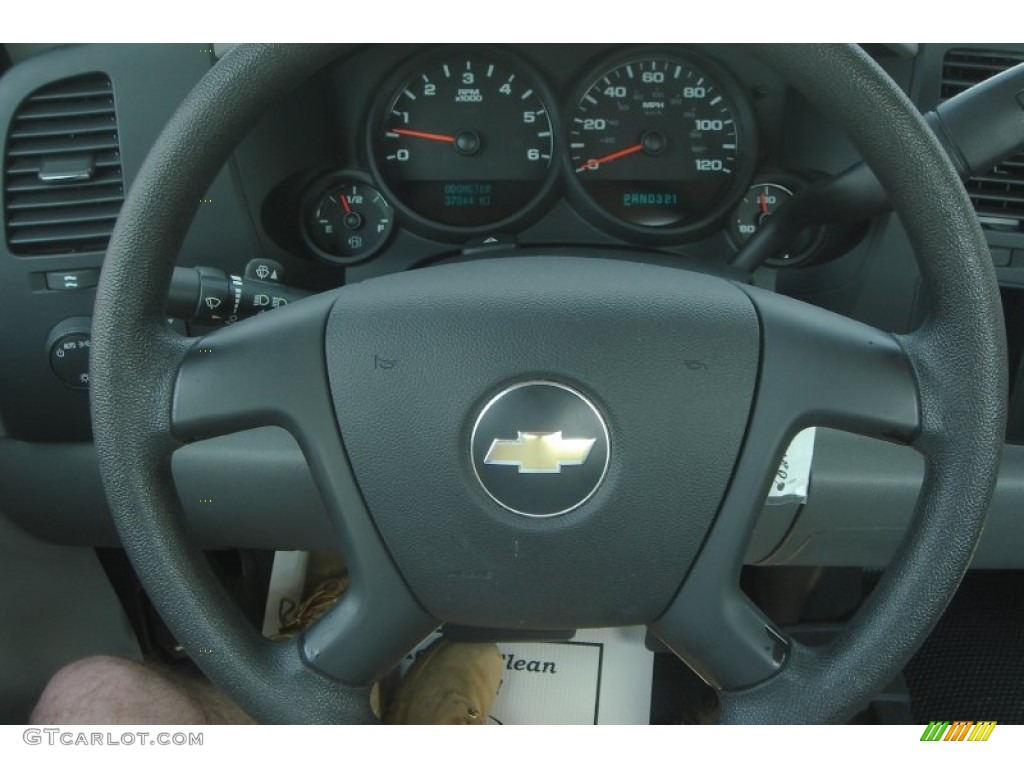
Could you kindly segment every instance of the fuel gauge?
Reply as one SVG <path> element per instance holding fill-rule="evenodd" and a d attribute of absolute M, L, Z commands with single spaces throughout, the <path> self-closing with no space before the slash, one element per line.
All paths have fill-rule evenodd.
<path fill-rule="evenodd" d="M 364 182 L 348 179 L 336 179 L 330 187 L 312 198 L 307 210 L 304 232 L 317 255 L 332 262 L 347 264 L 363 260 L 378 251 L 388 239 L 393 223 L 392 209 L 379 191 Z"/>
<path fill-rule="evenodd" d="M 765 181 L 752 185 L 734 210 L 730 223 L 729 234 L 737 247 L 741 247 L 779 208 L 787 203 L 794 193 L 791 187 L 777 182 Z M 813 227 L 802 231 L 787 254 L 766 261 L 769 266 L 790 266 L 807 260 L 813 255 L 823 236 L 823 227 Z"/>

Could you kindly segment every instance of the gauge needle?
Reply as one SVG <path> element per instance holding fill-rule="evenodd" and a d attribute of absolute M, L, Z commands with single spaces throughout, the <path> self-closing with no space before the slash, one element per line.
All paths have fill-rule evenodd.
<path fill-rule="evenodd" d="M 345 195 L 339 193 L 338 200 L 346 214 L 351 214 L 352 212 L 350 205 Z"/>
<path fill-rule="evenodd" d="M 769 214 L 767 197 L 766 193 L 762 192 L 759 196 L 758 199 L 761 209 L 762 214 L 766 215 Z"/>
<path fill-rule="evenodd" d="M 455 143 L 455 137 L 447 135 L 423 132 L 413 130 L 396 128 L 391 131 L 399 135 L 425 139 L 436 141 L 451 143 Z"/>
<path fill-rule="evenodd" d="M 584 164 L 577 168 L 577 172 L 588 170 L 595 170 L 601 165 L 629 155 L 634 154 L 643 150 L 643 145 L 639 143 L 629 147 L 609 154 L 599 158 L 587 160 Z"/>

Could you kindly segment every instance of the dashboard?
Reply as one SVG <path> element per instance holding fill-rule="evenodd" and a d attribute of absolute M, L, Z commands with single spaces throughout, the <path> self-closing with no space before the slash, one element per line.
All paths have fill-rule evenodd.
<path fill-rule="evenodd" d="M 714 271 L 725 268 L 756 230 L 792 193 L 858 163 L 859 153 L 832 123 L 739 45 L 418 45 L 396 44 L 359 47 L 280 100 L 251 129 L 204 196 L 180 252 L 178 266 L 275 279 L 285 286 L 309 293 L 447 261 L 557 252 L 597 258 L 624 258 Z M 51 540 L 115 544 L 90 443 L 87 366 L 62 377 L 71 357 L 87 362 L 89 326 L 103 251 L 123 198 L 155 138 L 182 99 L 226 50 L 216 45 L 66 45 L 33 51 L 0 76 L 0 126 L 4 131 L 3 241 L 0 245 L 0 326 L 9 330 L 0 402 L 0 506 L 27 528 Z M 753 561 L 860 563 L 888 550 L 877 542 L 899 541 L 899 518 L 911 508 L 922 468 L 912 456 L 843 444 L 816 464 L 818 516 L 792 509 L 767 516 Z M 910 246 L 896 217 L 882 215 L 852 226 L 806 231 L 791 250 L 753 275 L 757 284 L 898 333 L 916 327 L 925 299 Z M 955 45 L 875 48 L 868 50 L 922 109 L 932 108 L 944 94 L 944 68 Z M 1011 331 L 1024 314 L 1024 231 L 1001 225 L 988 229 Z M 207 521 L 210 543 L 264 546 L 240 501 L 238 515 Z M 990 524 L 1005 534 L 987 539 L 980 551 L 989 563 L 1017 563 L 1020 554 L 1010 546 L 1024 523 L 1013 513 Z M 207 453 L 182 457 L 209 482 L 261 491 L 252 479 L 232 474 L 228 448 L 212 464 Z M 81 142 L 63 156 L 94 158 L 92 165 L 37 166 L 59 142 Z M 833 522 L 854 509 L 863 527 L 832 546 Z M 35 177 L 50 174 L 88 174 L 76 192 Z M 265 454 L 267 482 L 299 460 Z M 996 507 L 1019 509 L 1018 484 L 1003 484 Z M 1020 332 L 1011 335 L 1011 381 L 1020 367 Z M 174 323 L 183 334 L 205 334 L 212 324 L 194 321 Z M 1013 477 L 1024 476 L 1024 456 L 1009 452 Z M 315 491 L 303 485 L 292 493 L 315 507 Z M 317 533 L 287 544 L 307 549 Z M 825 549 L 804 546 L 815 535 Z"/>

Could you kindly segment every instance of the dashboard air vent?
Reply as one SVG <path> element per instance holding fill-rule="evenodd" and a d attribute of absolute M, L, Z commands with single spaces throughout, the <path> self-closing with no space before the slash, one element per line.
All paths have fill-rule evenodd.
<path fill-rule="evenodd" d="M 1024 151 L 1001 163 L 987 173 L 971 178 L 965 185 L 983 227 L 1007 231 L 1024 231 Z M 988 78 L 1024 61 L 1024 52 L 956 49 L 946 52 L 943 64 L 941 88 L 941 99 L 945 100 Z"/>
<path fill-rule="evenodd" d="M 124 190 L 111 79 L 100 72 L 54 82 L 32 93 L 19 106 L 10 125 L 6 143 L 4 193 L 7 244 L 13 254 L 30 255 L 104 251 L 123 201 Z"/>

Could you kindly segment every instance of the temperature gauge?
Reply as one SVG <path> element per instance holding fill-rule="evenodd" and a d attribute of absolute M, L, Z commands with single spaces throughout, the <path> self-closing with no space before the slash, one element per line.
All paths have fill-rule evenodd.
<path fill-rule="evenodd" d="M 793 190 L 788 186 L 773 182 L 760 182 L 751 186 L 734 210 L 730 224 L 729 234 L 737 246 L 741 246 L 758 231 L 768 218 L 793 197 Z M 813 255 L 822 238 L 823 232 L 822 227 L 813 227 L 803 231 L 786 254 L 765 262 L 771 266 L 788 266 L 805 261 Z"/>
<path fill-rule="evenodd" d="M 330 261 L 347 264 L 365 259 L 379 250 L 389 237 L 393 223 L 392 209 L 378 190 L 363 182 L 343 179 L 334 182 L 329 188 L 312 198 L 308 211 L 305 230 L 308 240 L 318 255 Z"/>

